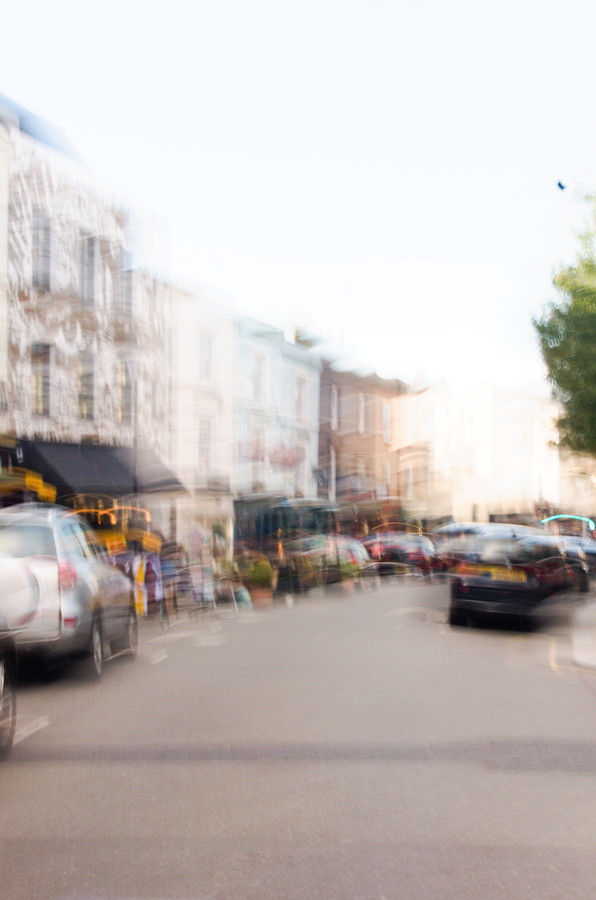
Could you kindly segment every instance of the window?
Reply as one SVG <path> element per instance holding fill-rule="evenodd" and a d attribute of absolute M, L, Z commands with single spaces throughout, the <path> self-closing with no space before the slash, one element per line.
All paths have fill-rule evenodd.
<path fill-rule="evenodd" d="M 357 399 L 357 428 L 358 434 L 364 434 L 366 427 L 366 406 L 364 394 L 358 392 Z"/>
<path fill-rule="evenodd" d="M 199 419 L 198 446 L 198 461 L 200 472 L 205 473 L 210 471 L 212 462 L 212 419 L 202 416 Z"/>
<path fill-rule="evenodd" d="M 210 381 L 212 377 L 213 361 L 213 338 L 210 334 L 202 332 L 200 335 L 199 346 L 199 376 L 202 381 Z"/>
<path fill-rule="evenodd" d="M 31 379 L 32 413 L 35 415 L 50 416 L 50 385 L 51 347 L 46 344 L 36 343 L 31 346 Z"/>
<path fill-rule="evenodd" d="M 251 450 L 251 459 L 258 462 L 264 462 L 266 455 L 266 438 L 265 429 L 261 426 L 255 426 L 253 432 L 254 436 L 252 441 Z"/>
<path fill-rule="evenodd" d="M 336 483 L 337 467 L 336 452 L 334 448 L 330 446 L 329 461 L 329 500 L 335 500 L 336 496 Z"/>
<path fill-rule="evenodd" d="M 91 555 L 80 529 L 73 523 L 66 523 L 61 525 L 61 533 L 62 541 L 67 556 L 71 559 L 86 559 Z"/>
<path fill-rule="evenodd" d="M 264 387 L 265 361 L 263 357 L 258 355 L 253 356 L 252 373 L 252 398 L 256 401 L 260 401 L 264 399 Z"/>
<path fill-rule="evenodd" d="M 294 413 L 296 422 L 304 422 L 305 418 L 306 392 L 306 381 L 302 378 L 298 377 L 295 381 Z"/>
<path fill-rule="evenodd" d="M 330 392 L 330 428 L 337 431 L 339 422 L 339 402 L 338 389 L 335 385 L 331 385 Z"/>
<path fill-rule="evenodd" d="M 93 303 L 96 299 L 98 259 L 98 243 L 95 237 L 88 236 L 82 238 L 81 244 L 80 261 L 80 282 L 79 287 L 81 300 L 88 303 Z"/>
<path fill-rule="evenodd" d="M 132 375 L 130 365 L 125 362 L 119 362 L 117 370 L 117 411 L 118 421 L 123 424 L 131 424 L 133 420 L 133 394 Z"/>
<path fill-rule="evenodd" d="M 383 439 L 387 444 L 391 439 L 391 411 L 389 401 L 382 401 L 382 427 Z"/>
<path fill-rule="evenodd" d="M 79 355 L 78 362 L 77 383 L 78 405 L 78 412 L 79 418 L 89 420 L 93 419 L 95 414 L 94 405 L 94 363 L 93 356 L 90 352 L 86 351 Z"/>
<path fill-rule="evenodd" d="M 32 286 L 45 290 L 50 290 L 50 269 L 51 235 L 50 223 L 48 217 L 40 211 L 36 211 L 33 216 L 32 231 Z"/>
<path fill-rule="evenodd" d="M 390 464 L 388 460 L 383 460 L 383 479 L 386 491 L 389 495 L 391 484 L 391 469 Z"/>
<path fill-rule="evenodd" d="M 15 557 L 20 558 L 28 556 L 57 556 L 56 547 L 51 528 L 45 526 L 29 525 L 21 526 L 4 526 L 0 528 L 0 554 L 4 557 Z"/>
<path fill-rule="evenodd" d="M 133 278 L 131 254 L 127 251 L 121 248 L 119 270 L 116 287 L 116 306 L 117 310 L 122 316 L 129 317 L 133 315 Z"/>

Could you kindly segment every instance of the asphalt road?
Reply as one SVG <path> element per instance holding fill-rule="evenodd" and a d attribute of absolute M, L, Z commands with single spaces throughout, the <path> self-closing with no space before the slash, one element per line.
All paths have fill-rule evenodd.
<path fill-rule="evenodd" d="M 19 737 L 11 759 L 0 766 L 0 897 L 4 900 L 159 900 L 448 900 L 575 900 L 593 900 L 596 893 L 596 672 L 577 663 L 574 632 L 561 621 L 531 635 L 496 629 L 450 629 L 445 623 L 447 587 L 416 584 L 406 586 L 385 583 L 377 592 L 315 597 L 234 618 L 205 617 L 176 623 L 164 635 L 155 624 L 143 623 L 138 660 L 110 662 L 100 685 L 81 682 L 73 669 L 60 670 L 45 682 L 30 676 L 19 692 Z"/>

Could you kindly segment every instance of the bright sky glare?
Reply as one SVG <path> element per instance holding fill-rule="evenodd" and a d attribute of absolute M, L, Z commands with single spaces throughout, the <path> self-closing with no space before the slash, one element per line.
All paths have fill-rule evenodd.
<path fill-rule="evenodd" d="M 473 372 L 529 390 L 541 386 L 543 370 L 530 319 L 553 297 L 552 271 L 576 255 L 575 232 L 587 216 L 582 194 L 596 189 L 596 117 L 593 110 L 593 40 L 596 5 L 576 0 L 561 4 L 505 0 L 491 7 L 467 0 L 447 4 L 434 0 L 293 0 L 168 0 L 112 0 L 90 5 L 74 0 L 24 0 L 3 12 L 5 38 L 0 63 L 0 91 L 64 130 L 100 179 L 164 219 L 171 277 L 210 286 L 235 300 L 238 310 L 289 329 L 299 325 L 325 337 L 345 361 L 413 382 Z"/>

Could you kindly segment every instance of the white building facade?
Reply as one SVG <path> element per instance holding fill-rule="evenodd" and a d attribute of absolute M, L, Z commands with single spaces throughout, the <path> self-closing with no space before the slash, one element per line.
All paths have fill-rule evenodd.
<path fill-rule="evenodd" d="M 203 293 L 169 287 L 170 373 L 170 461 L 173 469 L 188 490 L 188 496 L 176 500 L 177 536 L 196 557 L 202 555 L 202 549 L 219 536 L 229 547 L 233 538 L 233 504 L 235 456 L 234 392 L 235 388 L 235 324 L 233 316 Z"/>
<path fill-rule="evenodd" d="M 287 342 L 282 331 L 247 318 L 240 318 L 237 324 L 237 357 L 235 403 L 236 443 L 235 485 L 237 494 L 255 493 L 276 493 L 291 497 L 317 497 L 320 362 L 303 344 Z"/>
<path fill-rule="evenodd" d="M 441 382 L 424 390 L 395 398 L 395 428 L 392 446 L 397 456 L 399 491 L 405 509 L 411 517 L 423 520 L 433 520 L 451 517 L 457 520 L 486 520 L 492 515 L 531 515 L 560 506 L 560 467 L 555 423 L 557 412 L 556 404 L 508 389 L 482 383 L 460 384 Z"/>
<path fill-rule="evenodd" d="M 134 251 L 130 212 L 116 199 L 107 195 L 78 161 L 51 146 L 26 129 L 23 122 L 40 121 L 0 97 L 0 430 L 9 440 L 129 448 L 129 459 L 139 462 L 142 451 L 150 455 L 151 466 L 162 465 L 168 452 L 169 408 L 166 296 L 163 284 L 148 273 L 133 267 Z M 129 482 L 120 490 L 142 493 L 147 485 L 135 477 L 131 464 Z M 78 492 L 74 484 L 70 497 Z"/>

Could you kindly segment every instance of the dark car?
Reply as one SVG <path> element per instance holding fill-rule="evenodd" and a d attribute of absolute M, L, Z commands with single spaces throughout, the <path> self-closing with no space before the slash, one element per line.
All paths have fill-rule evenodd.
<path fill-rule="evenodd" d="M 575 536 L 559 535 L 558 539 L 568 555 L 578 557 L 586 562 L 592 575 L 596 574 L 596 541 L 592 538 L 586 538 Z"/>
<path fill-rule="evenodd" d="M 0 619 L 0 758 L 4 758 L 10 753 L 13 744 L 16 721 L 16 653 L 14 641 L 4 622 Z"/>
<path fill-rule="evenodd" d="M 527 625 L 545 602 L 555 594 L 566 591 L 586 592 L 589 588 L 589 573 L 587 565 L 578 558 L 567 555 L 559 542 L 547 536 L 535 535 L 517 537 L 496 533 L 479 536 L 456 567 L 452 580 L 449 619 L 450 625 L 467 625 L 473 618 L 490 616 L 513 617 Z"/>
<path fill-rule="evenodd" d="M 382 532 L 365 538 L 363 542 L 371 556 L 377 563 L 380 575 L 397 574 L 409 571 L 413 571 L 418 574 L 427 575 L 440 571 L 443 567 L 438 558 L 436 547 L 432 540 L 415 532 Z"/>
<path fill-rule="evenodd" d="M 432 533 L 432 538 L 436 545 L 437 568 L 446 573 L 453 573 L 461 561 L 465 559 L 477 540 L 483 535 L 489 535 L 519 538 L 545 534 L 543 530 L 515 523 L 511 524 L 487 522 L 461 523 L 455 522 L 435 529 Z"/>

